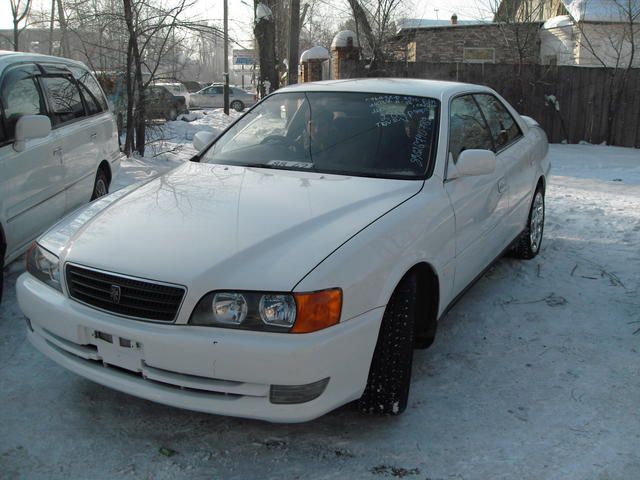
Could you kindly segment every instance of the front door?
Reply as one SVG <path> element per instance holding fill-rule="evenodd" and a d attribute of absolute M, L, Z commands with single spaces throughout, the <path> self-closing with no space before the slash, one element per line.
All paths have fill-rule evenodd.
<path fill-rule="evenodd" d="M 13 146 L 15 126 L 20 117 L 24 115 L 46 115 L 45 103 L 37 79 L 41 72 L 33 64 L 24 64 L 4 72 L 0 89 L 3 108 L 3 123 L 4 137 L 0 145 L 0 171 L 7 173 L 0 178 L 0 188 L 4 202 L 5 230 L 8 245 L 7 258 L 20 249 L 63 215 L 65 203 L 64 190 L 64 171 L 62 163 L 62 143 L 53 133 L 44 138 L 27 141 L 25 150 L 17 153 Z"/>
<path fill-rule="evenodd" d="M 476 176 L 457 176 L 455 166 L 461 152 L 467 149 L 478 149 L 493 150 L 493 141 L 485 120 L 472 95 L 465 95 L 452 99 L 449 115 L 449 126 L 450 130 L 448 155 L 449 161 L 445 189 L 450 199 L 455 215 L 456 231 L 455 235 L 456 253 L 456 267 L 454 285 L 455 295 L 463 290 L 501 251 L 500 227 L 501 221 L 507 212 L 508 202 L 502 162 L 498 159 L 496 169 L 493 173 Z"/>

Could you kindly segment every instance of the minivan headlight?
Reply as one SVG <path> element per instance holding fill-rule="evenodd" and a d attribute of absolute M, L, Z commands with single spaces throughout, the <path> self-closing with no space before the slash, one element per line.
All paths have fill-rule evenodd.
<path fill-rule="evenodd" d="M 47 250 L 46 250 L 35 242 L 29 249 L 26 256 L 26 268 L 28 272 L 43 282 L 59 291 L 62 291 L 60 280 L 59 258 Z"/>
<path fill-rule="evenodd" d="M 275 332 L 310 333 L 339 323 L 342 303 L 342 291 L 338 289 L 330 289 L 317 292 L 303 293 L 294 293 L 235 291 L 224 291 L 210 292 L 199 301 L 190 318 L 189 324 L 193 325 Z"/>

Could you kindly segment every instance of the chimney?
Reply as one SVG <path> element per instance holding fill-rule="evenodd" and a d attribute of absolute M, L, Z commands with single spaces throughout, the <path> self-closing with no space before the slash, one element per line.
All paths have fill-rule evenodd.
<path fill-rule="evenodd" d="M 458 23 L 458 18 L 456 13 L 453 13 L 451 17 L 451 24 L 453 25 L 457 25 Z"/>

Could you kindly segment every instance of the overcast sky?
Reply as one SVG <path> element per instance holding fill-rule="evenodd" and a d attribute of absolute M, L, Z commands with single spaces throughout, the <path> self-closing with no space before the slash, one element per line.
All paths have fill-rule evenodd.
<path fill-rule="evenodd" d="M 492 0 L 405 0 L 401 6 L 408 18 L 449 19 L 453 13 L 457 13 L 459 20 L 491 19 L 491 14 L 488 6 Z M 230 19 L 229 24 L 230 35 L 240 43 L 250 47 L 253 16 L 253 0 L 229 0 Z M 222 22 L 223 14 L 223 0 L 197 0 L 191 11 L 193 16 L 202 19 Z M 317 0 L 319 8 L 324 16 L 338 24 L 350 17 L 347 0 Z M 0 29 L 12 28 L 12 21 L 9 0 L 0 0 Z M 33 0 L 35 9 L 50 10 L 51 0 Z"/>

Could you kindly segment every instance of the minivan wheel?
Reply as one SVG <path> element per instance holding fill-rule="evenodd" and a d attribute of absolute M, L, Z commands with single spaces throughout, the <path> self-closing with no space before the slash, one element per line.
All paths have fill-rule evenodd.
<path fill-rule="evenodd" d="M 526 227 L 515 242 L 514 250 L 514 254 L 517 258 L 526 259 L 532 259 L 539 253 L 544 231 L 545 208 L 544 193 L 539 185 L 534 195 L 531 206 Z"/>
<path fill-rule="evenodd" d="M 108 194 L 108 190 L 109 184 L 107 176 L 103 169 L 99 169 L 95 180 L 94 187 L 92 195 L 91 200 L 94 200 L 107 194 Z"/>
<path fill-rule="evenodd" d="M 241 112 L 243 109 L 244 111 L 244 105 L 241 101 L 237 100 L 234 100 L 236 101 L 231 102 L 230 107 L 234 109 L 236 111 Z"/>
<path fill-rule="evenodd" d="M 369 373 L 367 385 L 362 396 L 358 401 L 358 407 L 363 413 L 383 415 L 398 415 L 406 409 L 409 394 L 413 354 L 417 283 L 415 275 L 409 274 L 403 278 L 396 288 L 387 305 L 383 317 Z"/>

